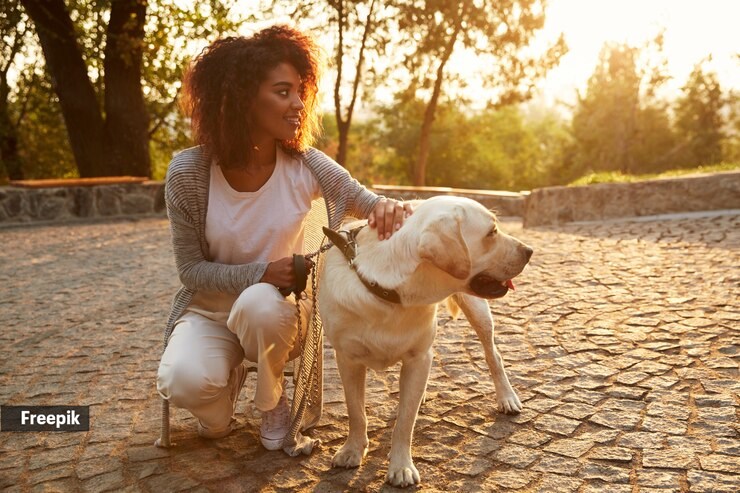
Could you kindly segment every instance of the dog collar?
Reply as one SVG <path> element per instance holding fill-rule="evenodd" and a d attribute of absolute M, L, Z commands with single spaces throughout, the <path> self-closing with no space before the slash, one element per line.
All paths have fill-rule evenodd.
<path fill-rule="evenodd" d="M 357 275 L 359 279 L 368 290 L 379 298 L 392 303 L 401 304 L 400 295 L 394 290 L 384 288 L 380 286 L 374 281 L 367 281 L 357 270 L 354 261 L 358 253 L 357 248 L 356 237 L 359 231 L 366 226 L 362 225 L 349 231 L 340 230 L 338 233 L 324 226 L 323 231 L 332 242 L 342 253 L 348 261 L 349 266 Z M 346 233 L 346 239 L 341 233 Z"/>

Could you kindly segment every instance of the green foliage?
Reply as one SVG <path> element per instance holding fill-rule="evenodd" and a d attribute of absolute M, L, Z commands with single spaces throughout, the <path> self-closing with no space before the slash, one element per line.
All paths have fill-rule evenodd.
<path fill-rule="evenodd" d="M 235 14 L 232 9 L 237 4 L 236 0 L 201 2 L 187 8 L 181 7 L 182 3 L 170 0 L 153 0 L 148 3 L 145 31 L 143 64 L 141 80 L 147 109 L 150 117 L 150 147 L 153 179 L 162 179 L 173 153 L 191 145 L 189 122 L 178 109 L 177 102 L 183 71 L 192 52 L 192 39 L 205 46 L 211 39 L 235 33 L 242 23 L 255 17 Z M 19 75 L 8 96 L 9 112 L 18 119 L 19 154 L 26 178 L 59 177 L 70 177 L 78 175 L 71 151 L 57 98 L 46 74 L 41 50 L 34 38 L 28 40 L 24 59 L 26 63 L 13 68 Z M 106 33 L 110 9 L 110 0 L 73 0 L 66 3 L 78 36 L 78 42 L 102 112 L 105 87 L 103 64 Z M 15 13 L 24 22 L 29 22 L 24 12 L 16 5 Z"/>
<path fill-rule="evenodd" d="M 703 166 L 687 169 L 677 169 L 651 174 L 624 174 L 620 172 L 605 172 L 593 173 L 582 177 L 569 183 L 568 186 L 577 186 L 604 183 L 623 183 L 636 182 L 654 179 L 676 177 L 700 173 L 713 173 L 740 170 L 740 163 L 737 162 L 733 163 L 724 163 L 713 165 Z"/>
<path fill-rule="evenodd" d="M 551 112 L 533 116 L 503 102 L 527 99 L 533 83 L 545 70 L 529 59 L 518 57 L 515 46 L 523 46 L 541 23 L 541 17 L 526 10 L 538 2 L 530 1 L 495 3 L 485 1 L 466 4 L 467 8 L 492 7 L 490 14 L 504 20 L 495 44 L 480 37 L 486 18 L 469 18 L 474 29 L 461 30 L 461 45 L 475 46 L 488 73 L 484 84 L 503 90 L 486 111 L 473 111 L 464 97 L 465 81 L 453 74 L 444 73 L 444 82 L 429 139 L 430 147 L 426 185 L 468 188 L 520 190 L 570 182 L 580 176 L 588 175 L 577 183 L 641 179 L 672 168 L 689 167 L 691 172 L 736 169 L 737 163 L 698 169 L 695 165 L 721 162 L 740 163 L 740 102 L 736 92 L 723 93 L 715 76 L 698 64 L 684 86 L 682 96 L 675 104 L 675 122 L 671 118 L 667 104 L 654 96 L 665 78 L 663 65 L 647 62 L 648 56 L 660 55 L 660 38 L 651 46 L 608 45 L 603 49 L 601 59 L 575 109 L 572 122 L 565 122 Z M 350 130 L 346 168 L 363 183 L 411 184 L 419 155 L 421 131 L 440 60 L 462 3 L 403 0 L 385 3 L 368 51 L 380 51 L 367 59 L 368 74 L 360 84 L 366 90 L 383 83 L 404 88 L 391 106 L 376 108 L 372 119 L 354 118 Z M 142 77 L 142 85 L 150 118 L 150 149 L 153 179 L 163 179 L 172 154 L 191 145 L 188 121 L 177 108 L 177 100 L 183 71 L 191 54 L 217 37 L 235 33 L 246 18 L 230 11 L 238 2 L 205 1 L 183 9 L 175 0 L 151 0 L 148 4 Z M 8 119 L 17 131 L 18 155 L 27 178 L 72 177 L 78 174 L 67 139 L 63 118 L 30 23 L 16 0 L 0 16 L 1 54 L 0 76 L 16 34 L 23 42 L 6 99 Z M 66 3 L 79 35 L 81 49 L 102 110 L 104 93 L 103 56 L 110 0 L 70 0 Z M 338 130 L 334 113 L 324 117 L 325 134 L 316 145 L 330 155 L 337 154 Z M 343 5 L 353 17 L 350 24 L 359 27 L 370 2 L 360 0 Z M 389 39 L 386 22 L 404 27 L 406 35 L 396 48 L 383 45 Z M 385 77 L 381 60 L 395 69 L 406 68 L 404 83 Z M 347 64 L 353 59 L 348 50 L 357 48 L 358 32 L 347 25 Z M 553 65 L 565 48 L 558 44 L 545 58 Z M 337 27 L 337 17 L 325 26 L 329 33 Z M 325 12 L 337 11 L 329 2 L 320 4 Z M 313 2 L 301 2 L 311 17 Z M 345 105 L 351 88 L 342 85 Z M 514 4 L 525 5 L 525 10 L 513 9 Z M 306 20 L 318 24 L 317 16 Z M 483 60 L 500 60 L 486 65 Z"/>
<path fill-rule="evenodd" d="M 697 64 L 692 71 L 686 84 L 683 88 L 683 95 L 676 103 L 676 127 L 682 147 L 681 158 L 682 164 L 686 166 L 694 166 L 698 164 L 708 164 L 718 162 L 722 159 L 722 142 L 724 138 L 723 131 L 724 124 L 722 112 L 726 102 L 721 89 L 716 73 L 705 71 L 701 64 Z"/>
<path fill-rule="evenodd" d="M 675 144 L 665 104 L 656 100 L 653 95 L 665 79 L 661 72 L 661 67 L 651 67 L 641 60 L 644 49 L 623 44 L 607 44 L 602 50 L 599 63 L 589 81 L 585 96 L 580 96 L 572 121 L 572 129 L 574 140 L 574 154 L 566 172 L 571 178 L 593 171 L 617 171 L 629 173 L 639 170 L 656 170 L 665 165 L 665 158 Z M 658 52 L 661 45 L 660 37 L 656 43 Z"/>
<path fill-rule="evenodd" d="M 398 30 L 406 34 L 397 51 L 402 55 L 401 62 L 406 70 L 404 84 L 412 97 L 425 99 L 426 103 L 419 140 L 418 156 L 414 164 L 413 181 L 416 185 L 432 184 L 433 179 L 431 157 L 435 145 L 431 142 L 437 132 L 432 129 L 436 124 L 441 94 L 460 94 L 467 83 L 459 74 L 451 73 L 446 65 L 455 50 L 465 48 L 477 54 L 483 87 L 496 89 L 496 96 L 488 102 L 491 106 L 506 106 L 530 99 L 534 92 L 535 83 L 557 64 L 567 49 L 563 35 L 542 54 L 534 54 L 528 49 L 538 31 L 544 26 L 545 16 L 544 2 L 540 0 L 512 0 L 505 2 L 485 0 L 474 2 L 467 0 L 441 2 L 437 0 L 409 0 L 396 2 Z"/>
<path fill-rule="evenodd" d="M 740 91 L 734 90 L 730 90 L 727 99 L 729 110 L 724 132 L 725 138 L 722 143 L 722 153 L 724 160 L 731 162 L 740 163 Z"/>
<path fill-rule="evenodd" d="M 22 163 L 25 179 L 36 179 L 53 177 L 66 178 L 79 177 L 73 154 L 69 144 L 61 110 L 58 100 L 52 89 L 50 77 L 44 72 L 29 71 L 19 80 L 18 85 L 24 107 L 19 106 L 18 98 L 11 102 L 10 109 L 12 117 L 20 121 L 18 140 L 19 157 Z M 21 117 L 20 111 L 25 111 Z"/>
<path fill-rule="evenodd" d="M 513 106 L 473 113 L 451 102 L 440 105 L 432 132 L 427 185 L 477 189 L 522 190 L 545 185 L 548 178 L 557 175 L 558 158 L 567 146 L 568 134 L 563 124 L 550 113 L 534 121 L 526 121 L 519 110 Z M 358 179 L 373 183 L 412 184 L 413 167 L 418 150 L 418 138 L 425 107 L 424 101 L 400 95 L 396 104 L 379 108 L 377 119 L 353 125 L 350 150 L 347 167 Z M 327 146 L 331 150 L 331 138 Z"/>

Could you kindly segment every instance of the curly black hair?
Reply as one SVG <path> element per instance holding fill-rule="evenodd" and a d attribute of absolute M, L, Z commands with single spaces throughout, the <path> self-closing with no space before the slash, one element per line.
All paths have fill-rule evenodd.
<path fill-rule="evenodd" d="M 181 106 L 191 120 L 194 140 L 213 156 L 220 165 L 227 168 L 243 167 L 250 160 L 254 145 L 250 136 L 245 117 L 261 83 L 270 71 L 282 63 L 290 63 L 301 76 L 300 95 L 304 105 L 299 129 L 293 139 L 278 142 L 286 152 L 295 155 L 303 151 L 313 142 L 320 131 L 320 118 L 318 114 L 318 85 L 324 59 L 318 46 L 310 36 L 288 26 L 278 25 L 260 31 L 250 37 L 238 36 L 226 37 L 215 41 L 194 58 L 184 76 Z"/>

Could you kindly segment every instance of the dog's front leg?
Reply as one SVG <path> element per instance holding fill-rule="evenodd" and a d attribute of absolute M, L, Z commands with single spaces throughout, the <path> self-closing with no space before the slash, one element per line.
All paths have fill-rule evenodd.
<path fill-rule="evenodd" d="M 367 436 L 367 420 L 365 410 L 365 398 L 366 366 L 347 357 L 343 357 L 337 352 L 337 363 L 344 390 L 349 420 L 349 432 L 347 440 L 334 456 L 332 460 L 332 467 L 359 467 L 366 453 L 369 442 Z"/>
<path fill-rule="evenodd" d="M 432 361 L 432 351 L 430 347 L 425 353 L 418 355 L 411 359 L 404 359 L 402 366 L 400 380 L 400 400 L 397 419 L 392 436 L 389 468 L 386 479 L 391 485 L 404 487 L 420 482 L 420 475 L 413 462 L 411 454 L 411 445 L 414 426 L 422 398 L 425 392 Z"/>
<path fill-rule="evenodd" d="M 503 360 L 495 344 L 493 336 L 494 324 L 487 301 L 483 299 L 463 294 L 456 294 L 453 299 L 460 307 L 476 333 L 483 346 L 486 360 L 495 385 L 497 401 L 499 411 L 506 413 L 519 413 L 522 409 L 522 405 L 516 393 L 512 387 L 505 372 Z"/>

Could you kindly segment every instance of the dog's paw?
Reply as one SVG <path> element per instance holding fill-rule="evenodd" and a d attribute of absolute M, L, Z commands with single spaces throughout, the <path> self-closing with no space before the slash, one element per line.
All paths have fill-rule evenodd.
<path fill-rule="evenodd" d="M 354 447 L 345 443 L 336 453 L 332 459 L 332 467 L 337 467 L 352 468 L 357 467 L 361 464 L 364 457 L 367 452 L 367 447 Z"/>
<path fill-rule="evenodd" d="M 497 397 L 498 411 L 507 414 L 517 414 L 521 412 L 523 406 L 516 393 L 512 391 L 501 396 Z"/>
<path fill-rule="evenodd" d="M 389 468 L 386 478 L 387 482 L 394 486 L 400 487 L 404 487 L 420 483 L 420 476 L 418 471 L 412 461 L 408 460 L 395 465 L 392 463 Z"/>

